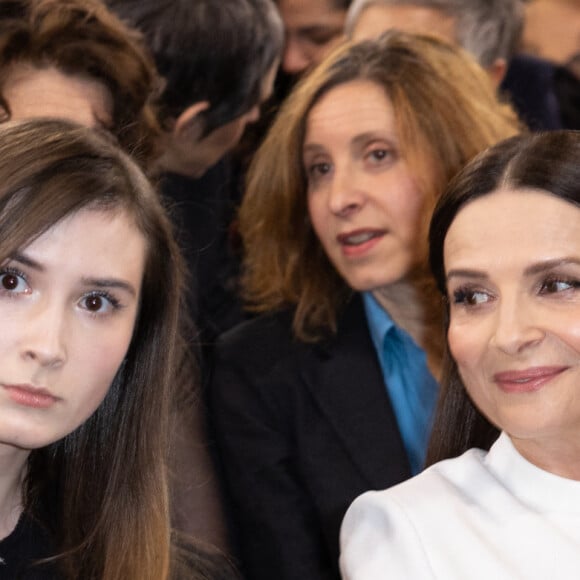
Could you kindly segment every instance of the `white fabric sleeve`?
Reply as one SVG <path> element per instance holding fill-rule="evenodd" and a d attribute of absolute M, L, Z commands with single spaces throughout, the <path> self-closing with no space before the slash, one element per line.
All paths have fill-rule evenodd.
<path fill-rule="evenodd" d="M 403 506 L 385 492 L 367 492 L 355 500 L 346 513 L 341 530 L 341 549 L 340 564 L 341 574 L 344 580 L 430 580 L 434 576 L 420 538 L 412 522 L 409 518 Z"/>

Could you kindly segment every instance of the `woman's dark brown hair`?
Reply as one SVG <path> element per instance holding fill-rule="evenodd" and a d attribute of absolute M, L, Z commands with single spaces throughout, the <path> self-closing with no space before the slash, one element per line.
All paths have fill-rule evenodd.
<path fill-rule="evenodd" d="M 0 103 L 6 117 L 10 119 L 10 106 L 2 96 L 3 85 L 13 66 L 28 65 L 37 68 L 53 67 L 62 73 L 100 81 L 110 93 L 113 106 L 111 126 L 106 127 L 115 137 L 123 149 L 132 154 L 145 167 L 155 157 L 160 130 L 156 118 L 153 105 L 159 82 L 153 61 L 144 48 L 138 34 L 126 26 L 98 0 L 1 0 L 0 5 Z"/>
<path fill-rule="evenodd" d="M 548 133 L 514 137 L 502 142 L 479 155 L 457 175 L 437 204 L 432 218 L 429 237 L 430 247 L 430 264 L 440 292 L 446 297 L 447 291 L 444 258 L 444 244 L 447 233 L 457 214 L 468 204 L 499 189 L 521 190 L 526 189 L 541 190 L 580 208 L 580 131 L 554 131 Z M 445 366 L 439 401 L 427 457 L 427 465 L 447 458 L 454 457 L 473 447 L 488 449 L 499 434 L 499 430 L 474 406 L 462 382 L 455 362 L 446 349 Z M 446 328 L 449 324 L 449 311 L 447 307 Z M 522 191 L 522 204 L 525 204 L 525 191 Z"/>

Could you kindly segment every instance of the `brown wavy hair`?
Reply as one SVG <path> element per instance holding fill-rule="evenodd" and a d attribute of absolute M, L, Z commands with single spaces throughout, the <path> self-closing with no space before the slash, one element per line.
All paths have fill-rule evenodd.
<path fill-rule="evenodd" d="M 98 80 L 110 91 L 113 104 L 112 125 L 106 128 L 115 136 L 121 147 L 130 153 L 145 167 L 158 154 L 157 145 L 160 134 L 154 105 L 160 85 L 153 60 L 148 54 L 138 33 L 127 27 L 98 0 L 1 0 L 0 5 L 0 104 L 6 118 L 10 119 L 10 107 L 2 96 L 2 87 L 13 65 L 24 64 L 39 68 L 54 67 L 62 73 Z"/>
<path fill-rule="evenodd" d="M 334 87 L 357 80 L 371 81 L 383 89 L 394 107 L 401 151 L 423 190 L 435 202 L 451 178 L 474 156 L 487 147 L 523 129 L 511 106 L 499 101 L 488 76 L 465 51 L 439 39 L 390 31 L 376 40 L 356 44 L 346 43 L 335 51 L 298 85 L 285 103 L 253 161 L 248 175 L 247 188 L 239 213 L 240 229 L 245 251 L 243 289 L 249 308 L 259 312 L 288 307 L 295 308 L 293 324 L 294 333 L 300 340 L 316 340 L 334 330 L 337 311 L 351 291 L 327 258 L 309 222 L 306 197 L 307 185 L 302 160 L 302 148 L 307 120 L 312 107 Z"/>

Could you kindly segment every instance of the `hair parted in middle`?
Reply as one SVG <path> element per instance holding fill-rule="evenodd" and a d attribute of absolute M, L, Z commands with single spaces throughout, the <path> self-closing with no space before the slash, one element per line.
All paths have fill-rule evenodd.
<path fill-rule="evenodd" d="M 297 86 L 284 105 L 254 159 L 248 175 L 247 187 L 240 210 L 240 228 L 245 250 L 243 290 L 250 307 L 257 311 L 266 311 L 290 306 L 295 308 L 293 325 L 295 334 L 301 340 L 316 340 L 334 331 L 337 310 L 351 292 L 327 258 L 309 221 L 307 205 L 307 183 L 302 161 L 302 148 L 309 112 L 324 95 L 339 85 L 360 80 L 370 81 L 382 88 L 392 103 L 401 151 L 422 190 L 434 203 L 449 181 L 465 163 L 485 148 L 523 129 L 510 105 L 499 102 L 488 75 L 465 51 L 439 39 L 390 31 L 377 40 L 353 44 L 347 43 L 337 49 Z M 434 179 L 427 181 L 424 176 L 435 174 Z"/>
<path fill-rule="evenodd" d="M 429 232 L 430 264 L 439 290 L 445 298 L 447 293 L 444 259 L 444 245 L 447 233 L 456 216 L 466 205 L 499 189 L 528 189 L 542 191 L 580 208 L 580 131 L 552 131 L 512 137 L 481 153 L 466 166 L 451 182 L 435 208 Z M 427 465 L 449 458 L 458 456 L 473 447 L 488 449 L 501 432 L 477 409 L 467 393 L 462 381 L 456 364 L 446 347 L 444 357 L 444 373 L 440 395 L 427 457 Z M 449 305 L 446 299 L 445 331 L 449 325 Z M 525 192 L 522 192 L 522 205 L 526 202 Z"/>
<path fill-rule="evenodd" d="M 184 268 L 171 226 L 158 195 L 134 161 L 118 147 L 107 132 L 79 126 L 64 120 L 37 119 L 0 123 L 0 264 L 67 217 L 86 211 L 125 213 L 146 240 L 146 257 L 139 309 L 129 349 L 104 400 L 88 420 L 65 438 L 30 453 L 22 500 L 25 512 L 41 522 L 53 535 L 65 578 L 160 580 L 169 578 L 171 548 L 166 463 L 170 411 L 182 349 L 179 331 Z"/>

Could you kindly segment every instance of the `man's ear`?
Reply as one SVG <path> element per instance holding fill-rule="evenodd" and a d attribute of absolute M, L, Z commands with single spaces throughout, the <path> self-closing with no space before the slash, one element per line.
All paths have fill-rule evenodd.
<path fill-rule="evenodd" d="M 174 138 L 186 138 L 189 140 L 198 140 L 203 131 L 203 123 L 199 116 L 201 112 L 209 108 L 210 104 L 208 101 L 203 101 L 192 104 L 181 113 L 176 120 L 172 131 Z"/>
<path fill-rule="evenodd" d="M 497 89 L 500 85 L 507 71 L 507 61 L 502 58 L 498 58 L 486 69 L 491 79 L 493 84 Z"/>

